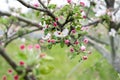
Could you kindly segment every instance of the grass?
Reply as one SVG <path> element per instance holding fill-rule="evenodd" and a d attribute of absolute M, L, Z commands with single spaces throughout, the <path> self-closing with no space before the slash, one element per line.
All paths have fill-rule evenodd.
<path fill-rule="evenodd" d="M 78 56 L 75 58 L 71 60 L 72 59 L 69 59 L 67 55 L 68 55 L 67 48 L 60 48 L 58 44 L 57 46 L 55 46 L 50 50 L 45 51 L 47 54 L 53 57 L 54 57 L 54 61 L 53 61 L 50 63 L 54 65 L 54 70 L 50 73 L 46 75 L 41 75 L 42 79 L 43 80 L 120 80 L 118 76 L 118 74 L 108 62 L 104 59 L 103 59 L 101 55 L 95 51 L 94 50 L 93 54 L 89 55 L 89 56 L 88 60 L 85 61 L 81 63 L 80 64 L 72 73 L 70 73 L 73 68 L 75 68 L 76 65 L 79 64 L 78 59 L 79 61 L 79 56 Z M 0 69 L 0 80 L 1 78 L 4 74 L 6 74 L 8 69 L 11 68 L 0 55 L 0 64 L 1 62 Z M 13 50 L 15 50 L 19 51 L 18 48 L 19 47 L 15 45 L 18 43 L 14 42 L 7 47 L 7 52 L 10 53 L 10 57 L 14 57 L 14 59 L 17 63 L 17 58 L 15 58 L 15 55 L 18 53 Z M 69 72 L 70 74 L 68 77 Z M 12 79 L 7 79 L 10 80 Z"/>

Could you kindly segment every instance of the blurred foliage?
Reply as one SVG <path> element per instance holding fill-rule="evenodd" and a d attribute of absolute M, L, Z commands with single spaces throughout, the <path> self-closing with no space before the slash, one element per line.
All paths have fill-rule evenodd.
<path fill-rule="evenodd" d="M 90 55 L 89 56 L 87 61 L 85 61 L 79 65 L 79 66 L 68 78 L 67 76 L 72 69 L 79 63 L 78 60 L 79 60 L 79 56 L 78 56 L 71 60 L 68 56 L 68 54 L 70 54 L 66 47 L 61 49 L 59 45 L 53 46 L 51 50 L 44 50 L 43 52 L 47 53 L 47 55 L 49 55 L 55 58 L 54 59 L 52 62 L 51 61 L 49 66 L 48 62 L 45 62 L 44 65 L 45 66 L 42 66 L 39 70 L 43 72 L 45 74 L 40 74 L 42 75 L 38 76 L 40 79 L 41 80 L 120 80 L 118 73 L 113 69 L 112 65 L 108 64 L 108 62 L 104 59 L 103 59 L 101 55 L 95 51 Z M 18 54 L 19 53 L 14 51 L 20 51 L 19 49 L 19 45 L 16 41 L 12 42 L 7 48 L 7 52 L 9 52 L 10 57 L 12 57 Z M 0 80 L 1 78 L 4 74 L 7 74 L 7 70 L 11 68 L 3 58 L 0 58 L 0 64 L 1 62 L 0 69 L 1 69 L 0 74 Z M 48 72 L 45 71 L 50 71 L 47 69 L 51 69 L 49 68 L 53 69 L 53 71 L 46 75 L 44 75 Z M 18 58 L 14 57 L 15 62 L 16 61 L 19 61 Z M 11 76 L 8 76 L 9 79 L 7 80 L 11 80 Z M 45 65 L 48 65 L 47 68 Z M 39 73 L 39 71 L 35 72 L 38 73 Z M 15 44 L 17 43 L 17 45 Z M 13 49 L 14 47 L 14 50 Z"/>

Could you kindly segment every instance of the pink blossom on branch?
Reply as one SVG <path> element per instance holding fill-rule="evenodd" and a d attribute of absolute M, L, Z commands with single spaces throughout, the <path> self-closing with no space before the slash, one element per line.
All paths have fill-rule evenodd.
<path fill-rule="evenodd" d="M 32 5 L 35 7 L 39 7 L 39 5 L 40 4 L 36 3 Z"/>
<path fill-rule="evenodd" d="M 76 30 L 74 29 L 70 31 L 74 34 L 76 33 Z"/>
<path fill-rule="evenodd" d="M 85 3 L 84 2 L 80 2 L 80 5 L 84 7 L 85 5 Z"/>
<path fill-rule="evenodd" d="M 53 39 L 51 39 L 51 43 L 55 43 L 56 41 Z"/>
<path fill-rule="evenodd" d="M 67 3 L 71 4 L 72 0 L 67 0 Z"/>
<path fill-rule="evenodd" d="M 87 60 L 89 58 L 87 56 L 83 56 L 82 58 L 83 60 Z"/>
<path fill-rule="evenodd" d="M 47 42 L 50 43 L 51 41 L 52 40 L 48 39 Z"/>
<path fill-rule="evenodd" d="M 81 51 L 85 51 L 86 49 L 86 48 L 83 44 L 80 48 Z"/>
<path fill-rule="evenodd" d="M 73 53 L 74 52 L 74 48 L 70 48 L 70 52 Z"/>
<path fill-rule="evenodd" d="M 58 21 L 58 18 L 55 18 L 56 21 Z"/>
<path fill-rule="evenodd" d="M 69 40 L 65 40 L 65 44 L 69 45 L 68 44 L 71 42 Z"/>
<path fill-rule="evenodd" d="M 77 40 L 73 43 L 77 45 L 79 44 L 79 41 Z"/>
<path fill-rule="evenodd" d="M 86 38 L 83 40 L 86 45 L 88 43 L 88 39 Z"/>
<path fill-rule="evenodd" d="M 54 22 L 53 25 L 55 28 L 57 26 L 57 22 Z"/>

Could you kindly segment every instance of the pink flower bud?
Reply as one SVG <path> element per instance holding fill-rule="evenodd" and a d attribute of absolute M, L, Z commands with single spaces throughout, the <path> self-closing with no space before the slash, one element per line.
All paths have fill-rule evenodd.
<path fill-rule="evenodd" d="M 3 75 L 2 80 L 7 80 L 7 76 L 5 75 Z"/>
<path fill-rule="evenodd" d="M 76 30 L 74 29 L 71 31 L 74 35 L 76 32 Z"/>
<path fill-rule="evenodd" d="M 24 66 L 25 62 L 24 64 L 24 61 L 20 61 L 19 64 L 20 66 Z"/>
<path fill-rule="evenodd" d="M 74 51 L 74 49 L 72 48 L 70 48 L 70 52 L 73 53 Z"/>
<path fill-rule="evenodd" d="M 86 27 L 82 27 L 81 30 L 83 31 L 87 31 L 88 29 L 87 25 Z"/>
<path fill-rule="evenodd" d="M 50 41 L 53 43 L 55 43 L 55 40 L 53 39 Z"/>
<path fill-rule="evenodd" d="M 49 25 L 46 25 L 46 28 L 49 28 Z"/>
<path fill-rule="evenodd" d="M 48 42 L 49 43 L 52 41 L 49 39 Z"/>
<path fill-rule="evenodd" d="M 36 3 L 35 2 L 34 7 L 39 7 L 39 5 L 40 4 Z"/>
<path fill-rule="evenodd" d="M 38 49 L 40 48 L 40 45 L 39 44 L 35 44 L 35 48 Z"/>
<path fill-rule="evenodd" d="M 25 49 L 25 45 L 23 44 L 21 45 L 20 46 L 20 50 L 24 50 Z"/>
<path fill-rule="evenodd" d="M 9 69 L 8 72 L 10 74 L 12 74 L 13 70 L 11 69 Z"/>
<path fill-rule="evenodd" d="M 81 51 L 85 51 L 86 49 L 86 47 L 82 45 L 80 48 Z"/>
<path fill-rule="evenodd" d="M 33 49 L 33 45 L 28 45 L 28 50 L 29 50 Z"/>
<path fill-rule="evenodd" d="M 19 80 L 19 76 L 18 75 L 14 75 L 14 80 Z"/>
<path fill-rule="evenodd" d="M 85 16 L 81 16 L 85 19 L 88 17 L 84 15 Z"/>
<path fill-rule="evenodd" d="M 77 45 L 79 44 L 79 41 L 77 40 L 73 43 Z"/>
<path fill-rule="evenodd" d="M 58 21 L 58 18 L 55 18 L 56 21 Z"/>
<path fill-rule="evenodd" d="M 54 21 L 53 26 L 56 27 L 57 25 L 56 21 L 55 23 Z"/>
<path fill-rule="evenodd" d="M 67 4 L 68 2 L 70 5 L 71 1 L 72 0 L 67 0 Z"/>
<path fill-rule="evenodd" d="M 89 58 L 87 56 L 83 56 L 82 58 L 83 60 L 87 60 Z"/>
<path fill-rule="evenodd" d="M 69 45 L 68 44 L 71 42 L 69 40 L 65 40 L 65 44 Z"/>
<path fill-rule="evenodd" d="M 44 40 L 40 40 L 40 43 L 44 43 Z"/>
<path fill-rule="evenodd" d="M 88 39 L 86 38 L 83 40 L 86 45 L 88 43 Z"/>
<path fill-rule="evenodd" d="M 80 5 L 84 7 L 85 5 L 85 3 L 84 2 L 80 2 Z"/>

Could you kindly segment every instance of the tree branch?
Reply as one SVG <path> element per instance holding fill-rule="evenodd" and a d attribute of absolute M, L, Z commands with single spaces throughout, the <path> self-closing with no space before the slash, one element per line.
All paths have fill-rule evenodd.
<path fill-rule="evenodd" d="M 0 14 L 4 16 L 13 16 L 19 20 L 27 23 L 28 24 L 32 24 L 30 25 L 36 26 L 41 29 L 42 29 L 41 25 L 39 25 L 39 23 L 35 21 L 33 21 L 29 19 L 28 19 L 16 14 L 16 15 L 13 14 L 8 12 L 2 11 L 0 9 Z"/>
<path fill-rule="evenodd" d="M 114 61 L 116 56 L 116 51 L 114 43 L 114 37 L 112 36 L 110 36 L 110 40 L 111 48 L 111 57 L 113 62 L 112 62 L 114 65 Z"/>
<path fill-rule="evenodd" d="M 102 57 L 104 57 L 109 61 L 107 62 L 111 63 L 111 59 L 110 52 L 101 45 L 97 43 L 97 42 L 93 40 L 88 37 L 87 37 L 89 41 L 89 44 L 93 47 L 99 52 L 104 56 Z"/>
<path fill-rule="evenodd" d="M 113 14 L 115 15 L 119 10 L 120 8 L 120 4 L 115 10 Z"/>
<path fill-rule="evenodd" d="M 42 9 L 34 7 L 29 4 L 28 4 L 22 0 L 16 0 L 18 1 L 22 4 L 28 8 L 29 8 L 43 12 L 47 13 L 47 15 L 51 17 L 55 22 L 56 20 L 56 16 L 51 12 L 47 9 Z M 61 26 L 61 25 L 57 20 L 57 24 L 59 25 L 60 28 Z M 43 4 L 42 3 L 42 5 L 43 5 Z M 45 5 L 44 6 L 45 8 Z"/>
<path fill-rule="evenodd" d="M 105 42 L 95 38 L 96 37 L 93 37 L 89 35 L 86 36 L 93 40 L 97 42 L 98 43 L 105 45 L 109 45 L 109 43 Z"/>
<path fill-rule="evenodd" d="M 96 20 L 96 21 L 89 23 L 85 25 L 81 25 L 84 27 L 93 25 L 97 25 L 99 23 L 103 22 L 103 20 Z"/>
<path fill-rule="evenodd" d="M 46 12 L 46 10 L 44 9 L 37 8 L 29 4 L 28 4 L 22 0 L 16 0 L 18 1 L 22 4 L 28 8 L 29 8 L 43 12 Z"/>
<path fill-rule="evenodd" d="M 4 50 L 4 49 L 0 47 L 0 54 L 8 63 L 18 74 L 21 74 L 22 72 L 17 70 L 18 65 L 10 58 Z"/>
<path fill-rule="evenodd" d="M 9 43 L 18 38 L 30 33 L 37 31 L 41 30 L 40 29 L 36 29 L 31 31 L 21 34 L 23 35 L 14 35 L 6 41 L 5 42 L 4 48 L 5 47 L 9 44 Z"/>
<path fill-rule="evenodd" d="M 109 10 L 109 8 L 114 8 L 114 6 L 115 0 L 105 0 L 106 6 Z"/>
<path fill-rule="evenodd" d="M 43 8 L 47 9 L 47 8 L 41 0 L 38 0 L 39 2 L 43 7 Z"/>

